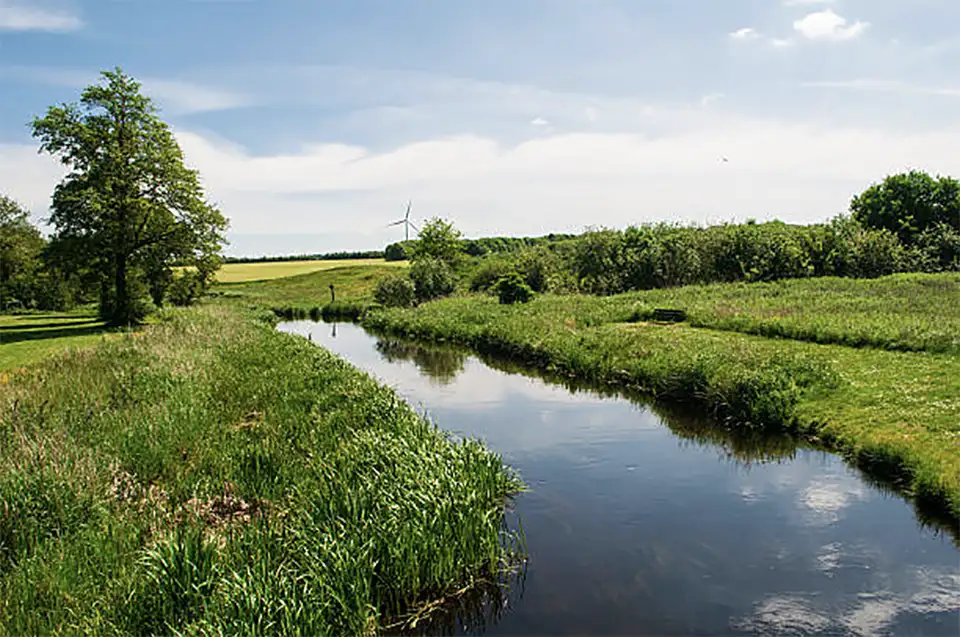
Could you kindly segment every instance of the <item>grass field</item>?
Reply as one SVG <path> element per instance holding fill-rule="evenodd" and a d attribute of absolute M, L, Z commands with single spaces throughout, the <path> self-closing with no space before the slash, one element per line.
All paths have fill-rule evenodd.
<path fill-rule="evenodd" d="M 939 274 L 905 274 L 873 279 L 822 278 L 785 280 L 774 283 L 747 283 L 692 286 L 627 294 L 615 298 L 616 302 L 636 303 L 637 318 L 647 318 L 655 307 L 686 309 L 690 325 L 800 340 L 911 351 L 950 352 L 960 354 L 960 273 Z"/>
<path fill-rule="evenodd" d="M 353 265 L 329 268 L 305 274 L 269 280 L 219 284 L 214 287 L 214 292 L 270 309 L 288 307 L 307 309 L 330 303 L 330 284 L 334 285 L 337 301 L 343 303 L 366 303 L 372 301 L 373 290 L 379 280 L 396 272 L 396 265 Z"/>
<path fill-rule="evenodd" d="M 915 344 L 930 343 L 934 352 L 899 352 L 762 337 L 725 330 L 636 322 L 637 304 L 644 295 L 632 294 L 618 297 L 544 296 L 526 305 L 502 306 L 490 297 L 454 298 L 430 303 L 413 310 L 385 310 L 365 315 L 364 323 L 375 328 L 427 340 L 459 342 L 479 350 L 503 355 L 561 374 L 638 389 L 661 398 L 698 402 L 734 426 L 790 426 L 847 454 L 861 466 L 871 466 L 900 483 L 901 490 L 921 502 L 947 511 L 960 521 L 960 355 L 935 352 L 944 345 L 938 319 L 919 321 L 912 332 Z M 895 320 L 900 302 L 896 297 L 884 298 L 876 286 L 898 285 L 897 279 L 860 288 L 880 297 L 884 316 L 872 316 L 879 332 Z M 930 308 L 955 304 L 951 287 L 934 284 L 925 288 Z M 808 281 L 812 303 L 826 315 L 844 303 L 831 303 L 817 281 Z M 772 307 L 775 301 L 747 295 L 759 307 Z M 850 320 L 851 333 L 864 333 L 864 325 Z M 803 295 L 797 292 L 790 303 L 803 304 Z M 811 320 L 831 320 L 810 311 Z M 866 341 L 883 343 L 884 334 Z M 682 299 L 683 290 L 669 292 Z M 841 322 L 832 323 L 843 334 Z"/>
<path fill-rule="evenodd" d="M 512 542 L 502 529 L 504 498 L 521 484 L 477 441 L 452 442 L 391 391 L 331 354 L 299 338 L 282 334 L 238 307 L 210 306 L 165 312 L 154 325 L 4 376 L 0 397 L 0 634 L 368 634 L 426 603 L 480 582 L 503 565 Z"/>
<path fill-rule="evenodd" d="M 53 312 L 16 315 L 0 315 L 0 370 L 4 371 L 39 362 L 56 352 L 75 347 L 83 347 L 99 342 L 110 332 L 103 322 L 97 319 L 96 312 L 80 312 L 59 313 Z"/>
<path fill-rule="evenodd" d="M 223 265 L 217 275 L 217 282 L 222 283 L 237 283 L 253 281 L 262 281 L 286 277 L 290 277 L 320 271 L 348 267 L 369 266 L 392 267 L 407 267 L 407 261 L 387 261 L 383 259 L 346 259 L 344 260 L 321 260 L 245 263 L 228 263 Z"/>

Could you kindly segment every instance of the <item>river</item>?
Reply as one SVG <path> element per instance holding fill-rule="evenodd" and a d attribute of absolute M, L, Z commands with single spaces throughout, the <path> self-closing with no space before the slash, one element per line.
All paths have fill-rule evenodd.
<path fill-rule="evenodd" d="M 520 474 L 531 490 L 517 496 L 508 521 L 523 528 L 529 560 L 509 591 L 486 618 L 465 612 L 451 623 L 459 634 L 512 635 L 546 634 L 691 635 L 799 634 L 806 635 L 960 635 L 960 554 L 949 535 L 919 521 L 911 506 L 832 454 L 798 445 L 786 436 L 730 437 L 700 418 L 621 397 L 571 389 L 458 350 L 370 335 L 358 325 L 293 321 L 280 324 L 279 329 L 307 337 L 388 384 L 446 431 L 482 439 Z"/>

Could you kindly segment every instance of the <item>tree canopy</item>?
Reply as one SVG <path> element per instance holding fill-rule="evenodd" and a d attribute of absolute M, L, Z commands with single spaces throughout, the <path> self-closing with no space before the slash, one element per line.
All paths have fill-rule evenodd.
<path fill-rule="evenodd" d="M 172 281 L 172 267 L 177 263 L 197 266 L 201 277 L 208 279 L 218 265 L 227 222 L 219 210 L 205 200 L 197 171 L 185 167 L 183 153 L 170 129 L 159 117 L 151 99 L 142 94 L 139 83 L 119 69 L 102 72 L 102 82 L 83 89 L 79 103 L 54 106 L 32 122 L 33 136 L 40 140 L 40 150 L 58 157 L 70 172 L 54 190 L 50 222 L 56 230 L 51 243 L 70 246 L 59 252 L 99 277 L 101 288 L 101 313 L 115 324 L 130 324 L 142 318 L 142 302 L 148 288 L 155 301 L 162 301 L 162 289 Z"/>
<path fill-rule="evenodd" d="M 862 193 L 854 197 L 850 206 L 851 213 L 861 223 L 869 227 L 889 230 L 897 234 L 901 241 L 907 245 L 915 243 L 919 236 L 926 231 L 942 224 L 955 231 L 960 231 L 960 181 L 946 176 L 933 177 L 926 172 L 915 171 L 887 176 L 881 183 L 872 185 Z"/>
<path fill-rule="evenodd" d="M 0 194 L 0 310 L 28 304 L 28 300 L 33 297 L 37 273 L 42 265 L 41 256 L 45 242 L 39 231 L 30 223 L 28 212 L 19 204 L 10 197 Z"/>
<path fill-rule="evenodd" d="M 426 258 L 439 260 L 448 264 L 454 264 L 461 256 L 463 242 L 461 233 L 451 223 L 440 218 L 433 218 L 425 223 L 418 234 L 418 240 L 412 247 L 414 260 Z"/>

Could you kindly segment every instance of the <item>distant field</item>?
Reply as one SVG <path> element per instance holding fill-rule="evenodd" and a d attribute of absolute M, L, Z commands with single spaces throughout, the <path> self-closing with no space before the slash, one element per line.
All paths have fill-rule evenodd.
<path fill-rule="evenodd" d="M 107 329 L 102 321 L 98 320 L 95 313 L 64 313 L 53 312 L 21 315 L 0 315 L 0 369 L 5 371 L 38 362 L 58 351 L 73 347 L 88 346 L 101 340 Z"/>
<path fill-rule="evenodd" d="M 285 307 L 301 307 L 307 309 L 330 302 L 329 286 L 334 284 L 337 301 L 352 302 L 372 301 L 373 291 L 378 281 L 396 271 L 396 266 L 391 263 L 375 260 L 359 260 L 360 265 L 350 261 L 315 262 L 341 265 L 316 269 L 302 274 L 242 281 L 226 281 L 216 284 L 214 291 L 272 308 Z M 257 264 L 250 264 L 250 267 L 264 267 Z M 236 264 L 240 267 L 248 267 L 248 264 Z"/>
<path fill-rule="evenodd" d="M 408 263 L 401 261 L 388 262 L 383 259 L 345 259 L 343 260 L 320 260 L 277 262 L 249 263 L 232 263 L 223 265 L 217 276 L 218 283 L 235 283 L 268 280 L 305 274 L 318 271 L 351 266 L 371 266 L 404 267 Z"/>

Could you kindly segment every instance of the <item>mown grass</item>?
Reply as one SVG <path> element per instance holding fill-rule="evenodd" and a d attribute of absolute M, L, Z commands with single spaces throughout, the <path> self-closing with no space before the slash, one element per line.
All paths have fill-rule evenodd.
<path fill-rule="evenodd" d="M 160 322 L 140 333 L 126 334 L 85 350 L 71 350 L 7 377 L 0 398 L 0 634 L 368 634 L 428 602 L 492 576 L 504 564 L 515 537 L 502 526 L 505 497 L 521 485 L 496 456 L 475 441 L 453 441 L 412 410 L 397 395 L 333 355 L 301 339 L 280 333 L 236 309 L 217 305 L 163 313 Z"/>
<path fill-rule="evenodd" d="M 0 315 L 0 370 L 5 371 L 42 361 L 53 353 L 70 348 L 87 346 L 102 340 L 109 331 L 104 322 L 99 320 L 95 312 L 81 310 L 76 312 L 49 312 L 12 315 Z"/>
<path fill-rule="evenodd" d="M 382 267 L 404 267 L 408 265 L 406 261 L 387 261 L 383 259 L 350 259 L 334 260 L 314 260 L 244 263 L 225 263 L 217 273 L 217 282 L 222 283 L 237 283 L 255 281 L 262 281 L 311 273 L 319 271 L 349 267 L 373 266 Z"/>
<path fill-rule="evenodd" d="M 784 280 L 772 283 L 746 283 L 691 286 L 626 294 L 617 298 L 626 303 L 635 303 L 637 319 L 648 319 L 656 307 L 685 309 L 690 325 L 813 342 L 875 347 L 894 350 L 960 353 L 960 273 L 938 274 L 903 274 L 874 279 L 825 278 Z"/>
<path fill-rule="evenodd" d="M 504 306 L 490 297 L 454 298 L 426 304 L 414 310 L 381 310 L 364 315 L 364 323 L 376 329 L 427 340 L 456 342 L 487 352 L 520 360 L 550 372 L 635 389 L 661 399 L 699 404 L 732 427 L 791 428 L 848 455 L 857 464 L 896 480 L 902 493 L 947 512 L 956 521 L 960 520 L 960 357 L 948 354 L 897 352 L 819 344 L 678 325 L 627 322 L 635 315 L 636 294 L 622 297 L 544 296 L 526 305 Z"/>
<path fill-rule="evenodd" d="M 336 267 L 310 273 L 270 280 L 241 283 L 219 284 L 214 287 L 214 293 L 269 309 L 287 308 L 305 311 L 326 306 L 331 302 L 329 285 L 335 285 L 336 302 L 357 307 L 372 303 L 374 288 L 379 280 L 396 272 L 396 265 L 363 265 Z"/>

